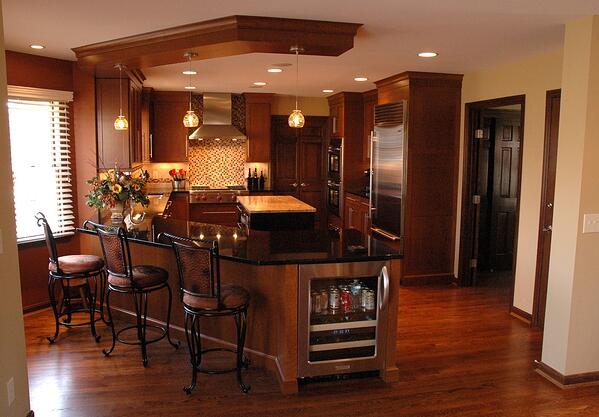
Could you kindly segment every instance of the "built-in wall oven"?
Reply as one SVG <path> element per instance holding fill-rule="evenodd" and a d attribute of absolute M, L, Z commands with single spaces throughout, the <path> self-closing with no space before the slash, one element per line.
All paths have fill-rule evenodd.
<path fill-rule="evenodd" d="M 333 215 L 340 216 L 342 212 L 342 188 L 343 166 L 343 155 L 342 138 L 331 138 L 327 154 L 327 203 L 328 213 Z"/>
<path fill-rule="evenodd" d="M 386 332 L 388 312 L 389 288 L 388 261 L 371 261 L 347 263 L 299 265 L 298 374 L 300 378 L 373 371 L 384 369 Z"/>

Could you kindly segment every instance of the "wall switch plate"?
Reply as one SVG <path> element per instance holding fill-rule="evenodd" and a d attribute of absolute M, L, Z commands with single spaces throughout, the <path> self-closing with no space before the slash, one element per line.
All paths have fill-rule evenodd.
<path fill-rule="evenodd" d="M 14 401 L 15 399 L 14 380 L 14 378 L 10 378 L 6 385 L 7 387 L 7 394 L 8 406 L 10 407 Z"/>
<path fill-rule="evenodd" d="M 599 214 L 585 214 L 584 216 L 583 227 L 583 233 L 599 233 Z"/>

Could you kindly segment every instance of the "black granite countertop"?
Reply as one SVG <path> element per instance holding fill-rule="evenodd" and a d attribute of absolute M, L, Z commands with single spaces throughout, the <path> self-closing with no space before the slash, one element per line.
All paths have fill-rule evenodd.
<path fill-rule="evenodd" d="M 360 197 L 367 199 L 369 198 L 369 193 L 363 188 L 352 188 L 348 187 L 345 191 L 346 192 L 354 195 Z"/>
<path fill-rule="evenodd" d="M 221 258 L 238 262 L 261 265 L 356 262 L 363 261 L 397 259 L 402 257 L 398 252 L 374 237 L 367 237 L 367 245 L 361 246 L 362 234 L 353 229 L 342 231 L 341 238 L 322 230 L 266 231 L 249 230 L 244 226 L 232 227 L 164 218 L 160 216 L 149 216 L 140 224 L 131 226 L 127 232 L 130 242 L 159 246 L 168 247 L 166 242 L 158 240 L 160 233 L 167 232 L 175 235 L 199 239 L 218 240 Z M 78 229 L 83 233 L 95 233 L 90 230 Z"/>

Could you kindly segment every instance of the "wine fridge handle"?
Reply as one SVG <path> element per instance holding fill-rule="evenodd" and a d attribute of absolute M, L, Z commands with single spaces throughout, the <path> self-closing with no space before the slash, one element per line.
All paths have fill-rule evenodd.
<path fill-rule="evenodd" d="M 379 310 L 383 310 L 387 307 L 389 296 L 389 290 L 390 284 L 388 272 L 387 267 L 383 266 L 381 270 L 380 276 L 382 283 L 382 294 L 379 300 Z"/>

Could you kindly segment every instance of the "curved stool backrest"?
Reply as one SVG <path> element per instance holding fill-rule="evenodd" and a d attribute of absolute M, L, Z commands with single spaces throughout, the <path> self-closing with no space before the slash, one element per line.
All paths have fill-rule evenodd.
<path fill-rule="evenodd" d="M 164 233 L 160 236 L 168 240 L 173 248 L 176 257 L 178 270 L 180 291 L 180 296 L 182 301 L 185 294 L 208 299 L 216 299 L 219 310 L 221 306 L 219 257 L 218 241 L 191 239 Z"/>
<path fill-rule="evenodd" d="M 131 256 L 128 241 L 125 230 L 121 227 L 108 226 L 95 223 L 87 220 L 82 227 L 89 229 L 91 224 L 93 230 L 95 230 L 99 239 L 103 254 L 107 272 L 111 275 L 126 278 L 132 281 L 132 269 Z"/>
<path fill-rule="evenodd" d="M 58 274 L 63 274 L 58 267 L 58 254 L 55 239 L 53 233 L 49 224 L 45 216 L 42 212 L 35 213 L 35 217 L 38 226 L 42 227 L 44 231 L 45 240 L 48 251 L 49 257 L 49 262 L 54 265 Z"/>

